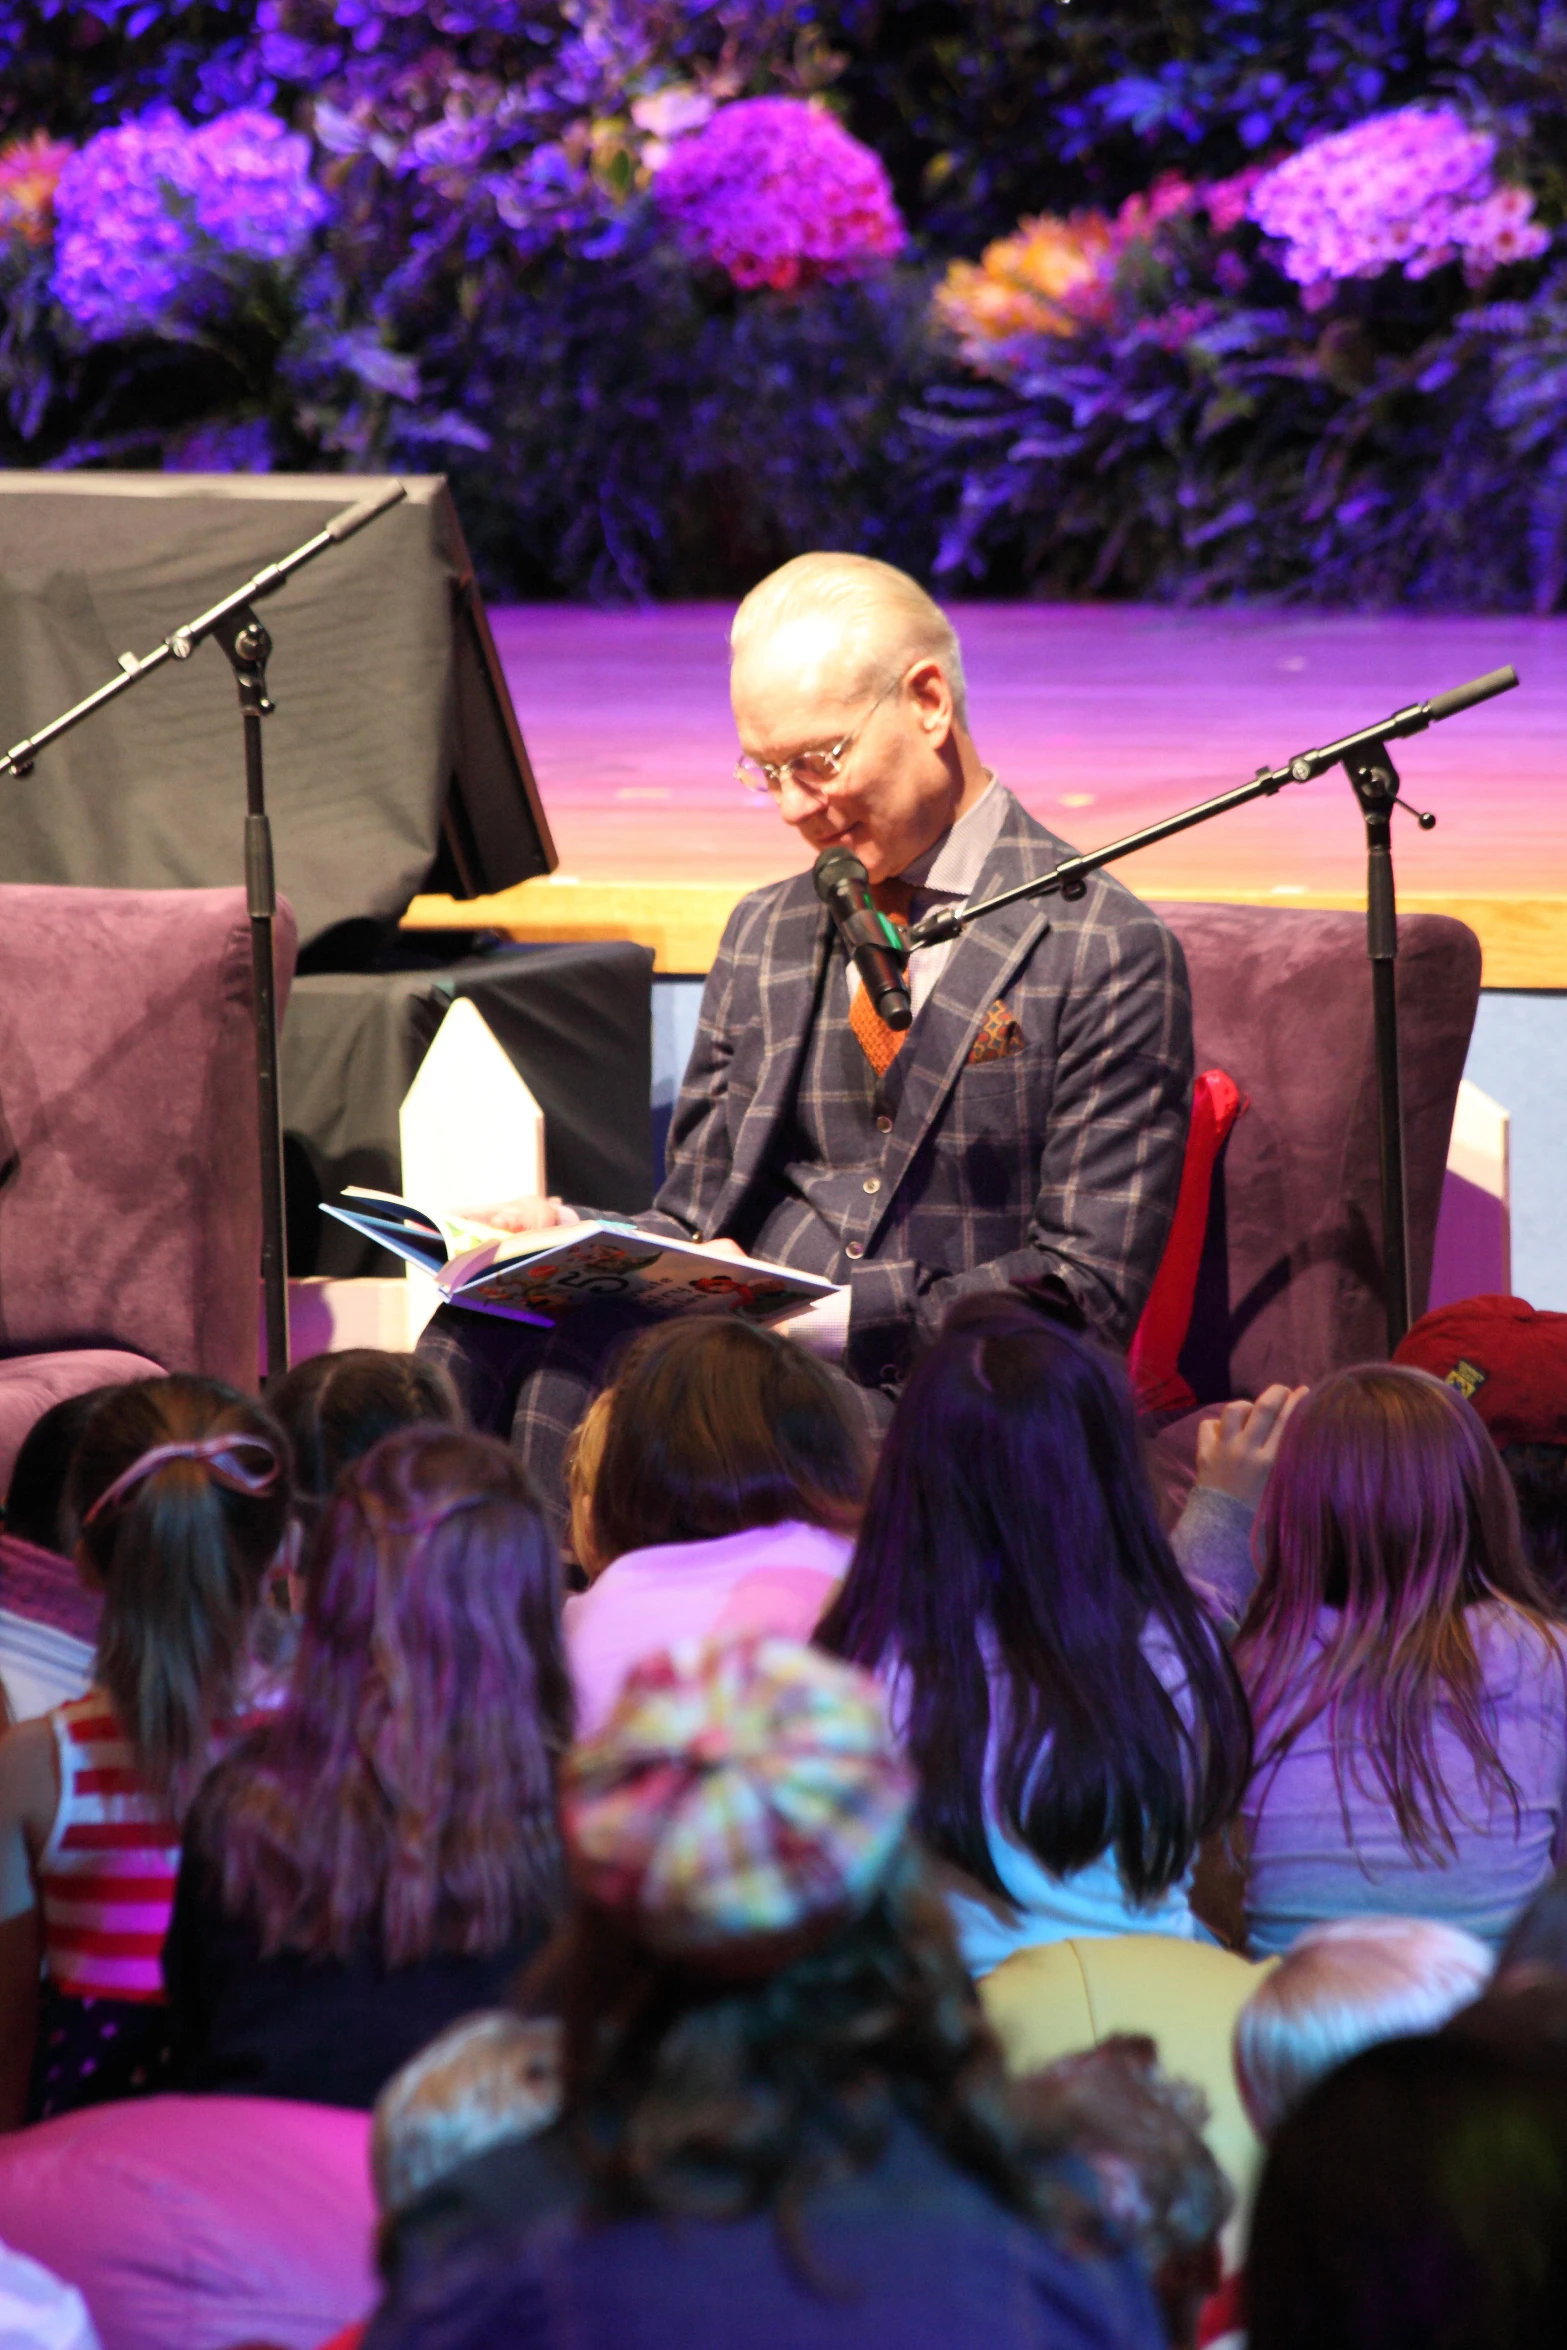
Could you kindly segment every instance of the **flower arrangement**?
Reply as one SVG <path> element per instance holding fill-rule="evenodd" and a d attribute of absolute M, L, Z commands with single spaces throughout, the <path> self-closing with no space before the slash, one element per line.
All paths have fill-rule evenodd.
<path fill-rule="evenodd" d="M 955 337 L 964 362 L 981 374 L 1007 374 L 1026 362 L 1029 343 L 1040 335 L 1071 340 L 1089 328 L 1109 326 L 1125 302 L 1127 267 L 1140 250 L 1157 253 L 1166 227 L 1201 212 L 1221 234 L 1242 220 L 1256 173 L 1204 185 L 1167 172 L 1147 190 L 1130 195 L 1113 216 L 1095 209 L 1023 219 L 1014 235 L 990 243 L 977 264 L 961 260 L 951 262 L 933 300 L 934 318 Z M 1191 321 L 1189 309 L 1152 323 L 1162 334 Z"/>
<path fill-rule="evenodd" d="M 1525 188 L 1496 184 L 1494 138 L 1471 128 L 1448 106 L 1410 106 L 1316 140 L 1261 177 L 1251 193 L 1249 215 L 1266 234 L 1283 241 L 1283 270 L 1301 289 L 1308 306 L 1321 306 L 1342 280 L 1374 277 L 1395 266 L 1417 282 L 1451 261 L 1461 261 L 1468 282 L 1478 284 L 1504 264 L 1541 255 L 1550 243 L 1547 231 L 1533 220 L 1533 199 Z"/>
<path fill-rule="evenodd" d="M 92 341 L 174 324 L 181 306 L 209 303 L 215 282 L 246 261 L 281 262 L 297 257 L 327 214 L 329 200 L 310 177 L 310 144 L 270 114 L 246 107 L 193 128 L 167 108 L 95 136 L 64 164 L 54 191 L 57 238 L 53 289 L 62 306 Z"/>
<path fill-rule="evenodd" d="M 54 196 L 59 178 L 73 151 L 69 145 L 40 132 L 13 140 L 0 149 L 0 230 L 35 248 L 45 246 L 52 236 Z"/>
<path fill-rule="evenodd" d="M 653 180 L 656 203 L 690 254 L 723 269 L 738 288 L 787 290 L 853 279 L 902 252 L 907 236 L 885 169 L 873 151 L 854 138 L 824 108 L 794 99 L 762 98 L 734 101 L 674 145 Z"/>
<path fill-rule="evenodd" d="M 1034 335 L 1076 336 L 1093 316 L 1103 314 L 1117 249 L 1112 221 L 1104 213 L 1085 209 L 1064 218 L 1044 214 L 1021 221 L 1015 235 L 989 243 L 978 262 L 952 261 L 935 295 L 935 316 L 957 339 L 961 355 L 972 367 L 987 368 L 997 347 Z"/>

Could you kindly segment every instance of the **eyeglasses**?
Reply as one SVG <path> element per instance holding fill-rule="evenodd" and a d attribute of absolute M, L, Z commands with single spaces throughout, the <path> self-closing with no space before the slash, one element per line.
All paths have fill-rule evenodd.
<path fill-rule="evenodd" d="M 856 728 L 829 745 L 808 749 L 776 765 L 741 755 L 734 770 L 736 779 L 752 794 L 780 797 L 786 780 L 817 797 L 828 797 L 849 752 L 881 704 L 902 686 L 900 676 L 881 691 Z"/>

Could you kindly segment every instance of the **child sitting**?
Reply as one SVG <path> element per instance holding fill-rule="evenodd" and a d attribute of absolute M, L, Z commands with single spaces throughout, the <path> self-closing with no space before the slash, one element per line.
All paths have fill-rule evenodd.
<path fill-rule="evenodd" d="M 247 1397 L 209 1380 L 180 1376 L 112 1389 L 94 1413 L 76 1451 L 69 1497 L 81 1520 L 79 1561 L 104 1595 L 93 1684 L 86 1695 L 0 1739 L 0 2126 L 162 2086 L 167 2064 L 167 2021 L 160 1968 L 188 1804 L 246 1701 L 247 1636 L 290 1510 L 287 1443 L 274 1421 Z"/>

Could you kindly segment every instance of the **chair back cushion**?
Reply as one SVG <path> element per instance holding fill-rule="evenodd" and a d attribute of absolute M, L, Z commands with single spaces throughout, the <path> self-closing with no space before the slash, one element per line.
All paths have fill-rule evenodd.
<path fill-rule="evenodd" d="M 1020 1950 L 980 1982 L 980 1997 L 1013 2072 L 1032 2071 L 1117 2033 L 1148 2034 L 1158 2045 L 1163 2070 L 1200 2086 L 1211 2110 L 1206 2135 L 1213 2153 L 1240 2195 L 1246 2195 L 1261 2153 L 1235 2084 L 1230 2053 L 1235 2019 L 1267 1969 L 1213 1944 L 1145 1933 L 1061 1941 Z"/>
<path fill-rule="evenodd" d="M 254 1390 L 257 1381 L 260 1209 L 249 930 L 242 889 L 110 890 L 19 885 L 0 888 L 0 1353 L 43 1352 L 80 1344 L 106 1345 Z M 276 938 L 280 1002 L 293 973 L 293 915 L 281 906 Z"/>
<path fill-rule="evenodd" d="M 1271 1381 L 1310 1382 L 1347 1363 L 1385 1357 L 1379 1143 L 1371 984 L 1361 913 L 1163 902 L 1155 907 L 1183 946 L 1192 983 L 1196 1067 L 1225 1070 L 1248 1102 L 1226 1144 L 1214 1178 L 1204 1259 L 1180 1368 L 1200 1403 L 1258 1391 Z M 1454 1110 L 1479 996 L 1482 957 L 1474 932 L 1448 916 L 1414 913 L 1400 918 L 1397 971 L 1412 1313 L 1424 1311 Z"/>
<path fill-rule="evenodd" d="M 282 2100 L 167 2096 L 89 2107 L 0 2139 L 0 2223 L 6 2240 L 82 2291 L 106 2350 L 228 2350 L 248 2340 L 288 2350 L 317 2350 L 333 2333 L 372 2310 L 378 2291 L 372 2263 L 373 2199 L 368 2175 L 368 2114 Z"/>

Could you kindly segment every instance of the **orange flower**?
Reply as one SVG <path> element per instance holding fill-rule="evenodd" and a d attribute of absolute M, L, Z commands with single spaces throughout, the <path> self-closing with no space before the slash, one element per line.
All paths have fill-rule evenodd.
<path fill-rule="evenodd" d="M 1098 211 L 1079 211 L 1065 218 L 1048 215 L 1022 220 L 1015 235 L 989 244 L 979 263 L 953 262 L 936 296 L 937 317 L 958 337 L 965 359 L 980 364 L 996 344 L 1024 335 L 1075 336 L 1086 322 L 1102 314 L 1108 301 L 1117 245 L 1112 223 Z"/>
<path fill-rule="evenodd" d="M 73 150 L 69 145 L 40 132 L 10 142 L 0 150 L 0 232 L 18 236 L 32 246 L 47 244 L 52 230 L 52 207 L 56 183 Z"/>

